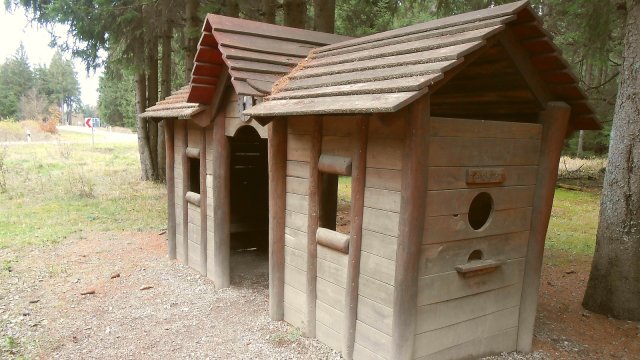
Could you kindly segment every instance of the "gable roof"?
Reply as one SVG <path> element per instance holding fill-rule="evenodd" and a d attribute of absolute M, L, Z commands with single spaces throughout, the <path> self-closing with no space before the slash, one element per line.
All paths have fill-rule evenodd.
<path fill-rule="evenodd" d="M 296 68 L 264 102 L 246 110 L 245 114 L 256 117 L 316 114 L 393 112 L 412 102 L 432 89 L 443 85 L 467 58 L 471 58 L 508 29 L 524 50 L 534 71 L 555 100 L 565 101 L 572 107 L 571 120 L 573 129 L 600 129 L 599 125 L 583 91 L 579 88 L 577 79 L 555 45 L 551 42 L 552 37 L 542 28 L 541 21 L 525 0 L 513 3 L 454 16 L 325 46 L 313 51 L 303 66 Z"/>
<path fill-rule="evenodd" d="M 188 118 L 208 108 L 212 101 L 218 86 L 227 86 L 224 74 L 227 70 L 231 78 L 230 82 L 237 94 L 262 97 L 270 93 L 274 83 L 288 73 L 315 48 L 351 39 L 351 37 L 287 27 L 212 14 L 208 14 L 205 20 L 194 61 L 190 84 L 173 93 L 170 97 L 149 108 L 139 116 L 150 118 Z"/>

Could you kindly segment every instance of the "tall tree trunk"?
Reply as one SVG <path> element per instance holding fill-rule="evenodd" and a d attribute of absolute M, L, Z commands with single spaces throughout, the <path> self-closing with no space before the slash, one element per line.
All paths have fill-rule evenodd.
<path fill-rule="evenodd" d="M 158 39 L 157 34 L 153 33 L 147 43 L 148 51 L 147 49 L 148 58 L 147 67 L 148 71 L 147 76 L 147 107 L 155 105 L 158 100 L 158 77 L 159 73 L 158 64 Z M 159 164 L 158 161 L 158 123 L 154 121 L 147 121 L 147 128 L 149 141 L 151 160 L 152 158 L 153 176 L 153 180 L 159 180 L 158 171 Z"/>
<path fill-rule="evenodd" d="M 274 24 L 275 24 L 276 14 L 276 5 L 277 5 L 275 0 L 262 0 L 262 2 L 263 22 Z"/>
<path fill-rule="evenodd" d="M 591 60 L 587 60 L 585 68 L 584 80 L 586 88 L 589 89 L 592 85 L 592 80 L 593 66 Z M 578 159 L 583 157 L 584 134 L 584 130 L 580 130 L 579 135 L 576 155 Z"/>
<path fill-rule="evenodd" d="M 623 61 L 620 72 L 619 87 L 615 108 L 606 175 L 602 195 L 599 225 L 596 242 L 596 247 L 589 280 L 583 303 L 586 309 L 618 318 L 636 321 L 640 320 L 640 95 L 640 0 L 629 0 L 627 4 L 627 18 L 626 22 Z"/>
<path fill-rule="evenodd" d="M 222 15 L 233 17 L 239 17 L 240 10 L 239 5 L 237 0 L 223 0 L 222 3 Z"/>
<path fill-rule="evenodd" d="M 201 22 L 197 14 L 199 6 L 199 0 L 186 0 L 185 7 L 185 15 L 186 19 L 184 52 L 185 56 L 185 82 L 189 83 L 191 79 L 191 73 L 193 68 L 193 64 L 197 48 L 200 31 Z"/>
<path fill-rule="evenodd" d="M 284 18 L 284 25 L 286 26 L 300 28 L 304 29 L 306 24 L 307 10 L 306 4 L 306 0 L 283 0 Z"/>
<path fill-rule="evenodd" d="M 153 170 L 152 161 L 149 149 L 149 145 L 147 129 L 147 120 L 138 116 L 137 126 L 138 148 L 141 167 L 141 179 L 144 181 L 148 181 L 153 180 Z M 146 97 L 147 93 L 146 88 L 146 72 L 142 69 L 138 69 L 135 77 L 136 85 L 136 112 L 139 116 L 147 108 L 146 103 Z"/>
<path fill-rule="evenodd" d="M 314 29 L 317 31 L 329 33 L 335 33 L 335 0 L 313 0 L 314 14 Z"/>
<path fill-rule="evenodd" d="M 172 33 L 173 25 L 170 13 L 171 9 L 165 4 L 163 11 L 164 24 L 162 34 L 162 45 L 161 64 L 161 99 L 164 99 L 170 96 L 172 84 L 171 80 L 172 74 L 171 68 L 172 62 Z M 158 152 L 158 176 L 160 181 L 166 181 L 166 156 L 164 128 L 164 121 L 158 123 L 158 140 L 157 144 Z"/>

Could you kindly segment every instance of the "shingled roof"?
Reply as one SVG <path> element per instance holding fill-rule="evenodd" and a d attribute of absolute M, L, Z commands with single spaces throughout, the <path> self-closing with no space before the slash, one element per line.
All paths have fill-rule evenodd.
<path fill-rule="evenodd" d="M 211 102 L 224 72 L 228 71 L 234 88 L 237 94 L 261 97 L 271 93 L 271 89 L 274 83 L 292 70 L 298 63 L 306 58 L 311 50 L 329 44 L 351 39 L 351 37 L 299 29 L 210 14 L 205 19 L 194 62 L 190 84 L 176 92 L 170 97 L 149 108 L 140 116 L 159 118 L 187 118 L 205 109 Z"/>
<path fill-rule="evenodd" d="M 474 55 L 494 44 L 499 36 L 509 30 L 516 43 L 520 44 L 532 68 L 554 100 L 566 101 L 572 108 L 571 120 L 573 129 L 596 129 L 600 127 L 583 91 L 579 88 L 577 79 L 553 42 L 552 37 L 542 28 L 541 21 L 525 0 L 514 3 L 458 15 L 329 45 L 312 51 L 303 68 L 299 68 L 288 76 L 266 101 L 244 112 L 255 117 L 314 114 L 394 112 L 428 92 L 445 84 L 467 59 L 474 60 Z"/>

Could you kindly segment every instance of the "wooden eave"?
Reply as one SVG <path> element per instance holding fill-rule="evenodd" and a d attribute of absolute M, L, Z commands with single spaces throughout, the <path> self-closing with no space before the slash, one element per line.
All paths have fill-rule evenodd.
<path fill-rule="evenodd" d="M 207 107 L 196 103 L 190 103 L 186 101 L 189 93 L 189 86 L 186 86 L 173 92 L 170 96 L 150 107 L 146 109 L 144 113 L 138 115 L 143 118 L 156 119 L 187 119 L 205 110 Z"/>
<path fill-rule="evenodd" d="M 498 42 L 507 49 L 541 108 L 549 101 L 564 101 L 572 107 L 570 123 L 573 130 L 582 129 L 596 130 L 601 128 L 584 92 L 580 89 L 578 80 L 552 41 L 552 36 L 545 31 L 539 18 L 525 0 L 501 6 L 454 16 L 326 46 L 315 50 L 303 67 L 287 75 L 281 86 L 266 97 L 266 101 L 246 111 L 252 117 L 272 117 L 288 115 L 367 113 L 395 112 L 423 95 L 441 87 L 463 68 L 473 61 L 478 53 Z"/>

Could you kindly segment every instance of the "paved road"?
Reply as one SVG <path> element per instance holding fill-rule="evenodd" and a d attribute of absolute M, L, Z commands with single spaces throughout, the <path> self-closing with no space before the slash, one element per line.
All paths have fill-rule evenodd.
<path fill-rule="evenodd" d="M 110 131 L 106 128 L 99 128 L 95 130 L 95 139 L 96 143 L 128 142 L 137 142 L 137 135 L 133 133 L 128 133 L 114 132 Z M 62 133 L 69 132 L 91 135 L 91 129 L 86 127 L 65 125 L 62 126 L 58 126 L 58 130 Z M 29 143 L 25 141 L 20 141 L 0 142 L 0 145 L 5 146 L 43 144 L 56 144 L 61 140 L 32 141 Z M 85 140 L 62 140 L 65 143 L 88 143 L 92 141 L 89 137 Z"/>

